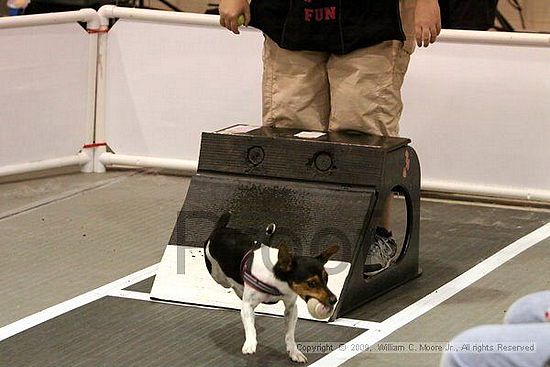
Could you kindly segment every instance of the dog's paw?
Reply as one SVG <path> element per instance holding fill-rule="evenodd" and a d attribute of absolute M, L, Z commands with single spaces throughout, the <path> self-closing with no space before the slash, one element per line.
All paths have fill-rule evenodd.
<path fill-rule="evenodd" d="M 300 351 L 296 348 L 288 351 L 290 357 L 292 361 L 299 363 L 306 363 L 307 361 L 307 357 Z"/>
<path fill-rule="evenodd" d="M 242 348 L 242 353 L 246 355 L 249 354 L 254 354 L 256 351 L 257 341 L 255 340 L 252 341 L 246 340 Z"/>

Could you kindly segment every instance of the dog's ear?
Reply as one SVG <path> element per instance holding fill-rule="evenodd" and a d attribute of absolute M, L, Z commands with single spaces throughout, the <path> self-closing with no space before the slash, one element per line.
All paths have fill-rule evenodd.
<path fill-rule="evenodd" d="M 277 266 L 281 271 L 285 272 L 289 272 L 292 270 L 293 256 L 290 252 L 287 245 L 283 244 L 279 246 L 278 259 Z"/>
<path fill-rule="evenodd" d="M 317 256 L 317 258 L 323 262 L 323 264 L 327 262 L 330 258 L 332 256 L 339 251 L 339 247 L 338 245 L 334 245 L 330 247 Z"/>

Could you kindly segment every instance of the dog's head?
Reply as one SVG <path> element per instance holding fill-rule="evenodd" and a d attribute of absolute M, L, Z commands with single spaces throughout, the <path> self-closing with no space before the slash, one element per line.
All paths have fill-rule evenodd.
<path fill-rule="evenodd" d="M 329 258 L 339 250 L 339 246 L 335 245 L 330 247 L 317 256 L 313 257 L 307 256 L 296 256 L 291 253 L 287 246 L 283 245 L 279 247 L 278 260 L 273 269 L 276 277 L 287 282 L 292 290 L 307 302 L 311 298 L 315 298 L 324 305 L 330 307 L 335 305 L 337 301 L 336 296 L 327 287 L 328 275 L 324 267 Z"/>

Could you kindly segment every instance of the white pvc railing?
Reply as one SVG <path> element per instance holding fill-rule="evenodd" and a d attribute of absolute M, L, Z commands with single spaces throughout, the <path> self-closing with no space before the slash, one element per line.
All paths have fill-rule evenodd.
<path fill-rule="evenodd" d="M 218 16 L 212 15 L 164 11 L 141 9 L 119 7 L 111 5 L 105 5 L 99 9 L 98 14 L 100 18 L 101 27 L 107 27 L 109 23 L 109 19 L 129 19 L 137 21 L 141 21 L 154 22 L 162 24 L 189 24 L 211 26 L 219 26 Z"/>
<path fill-rule="evenodd" d="M 107 166 L 117 165 L 160 168 L 179 170 L 193 175 L 197 168 L 197 159 L 175 159 L 171 157 L 124 154 L 106 153 L 109 138 L 106 132 L 106 123 L 116 125 L 116 121 L 106 121 L 106 104 L 112 101 L 106 92 L 108 80 L 106 76 L 108 61 L 108 37 L 107 29 L 111 19 L 122 19 L 133 22 L 142 22 L 163 25 L 193 25 L 204 26 L 208 29 L 219 28 L 218 16 L 125 8 L 108 5 L 103 7 L 98 12 L 88 9 L 74 12 L 6 18 L 0 19 L 0 29 L 81 21 L 86 21 L 90 30 L 90 58 L 96 57 L 96 62 L 92 62 L 89 74 L 91 96 L 89 102 L 92 106 L 88 124 L 95 130 L 95 136 L 88 142 L 93 144 L 91 149 L 72 157 L 64 157 L 43 162 L 32 162 L 26 165 L 0 167 L 0 176 L 10 174 L 77 163 L 84 164 L 87 171 L 104 172 Z M 521 199 L 550 201 L 550 191 L 539 188 L 521 188 L 504 185 L 486 185 L 475 183 L 448 180 L 444 177 L 431 176 L 423 179 L 423 188 L 427 190 L 498 196 Z M 440 44 L 524 46 L 528 48 L 550 48 L 550 35 L 538 34 L 443 30 L 438 40 Z M 518 105 L 518 108 L 530 109 L 528 105 Z M 259 123 L 259 121 L 240 121 L 247 123 Z M 448 129 L 460 129 L 460 126 L 453 126 Z M 550 92 L 543 87 L 541 93 Z M 548 117 L 543 110 L 543 119 Z M 549 132 L 543 128 L 541 134 Z M 251 55 L 243 54 L 243 59 Z M 549 75 L 541 75 L 542 80 Z M 181 136 L 184 142 L 187 136 Z"/>
<path fill-rule="evenodd" d="M 79 22 L 83 22 L 87 23 L 87 29 L 95 29 L 99 28 L 100 20 L 98 13 L 92 9 L 80 9 L 82 10 L 55 13 L 37 14 L 12 17 L 4 17 L 0 18 L 0 29 L 36 26 L 58 24 L 62 24 Z"/>
<path fill-rule="evenodd" d="M 412 57 L 403 88 L 403 96 L 405 103 L 400 132 L 411 139 L 419 155 L 422 168 L 422 188 L 426 190 L 538 201 L 550 201 L 550 156 L 547 145 L 550 140 L 550 106 L 547 102 L 550 98 L 550 35 L 463 31 L 442 31 L 442 37 L 427 49 L 418 49 Z"/>
<path fill-rule="evenodd" d="M 48 26 L 81 22 L 86 22 L 89 33 L 87 75 L 87 82 L 86 121 L 74 121 L 74 124 L 87 125 L 82 129 L 86 131 L 86 137 L 82 136 L 82 145 L 92 141 L 95 121 L 95 92 L 97 57 L 97 33 L 100 23 L 100 19 L 96 11 L 92 9 L 83 9 L 78 11 L 20 16 L 14 17 L 0 17 L 0 31 L 17 28 L 46 27 Z M 80 165 L 83 172 L 91 172 L 93 168 L 93 153 L 89 151 L 82 151 L 70 156 L 57 157 L 15 164 L 0 166 L 0 177 L 30 172 L 69 166 Z M 59 144 L 63 144 L 63 131 L 58 131 L 56 138 L 33 137 L 45 144 L 55 144 L 51 140 L 57 140 Z M 45 123 L 37 115 L 35 125 L 38 131 L 49 128 L 39 125 Z M 31 140 L 17 142 L 17 146 L 24 151 L 30 149 L 27 145 Z M 3 75 L 6 81 L 1 88 L 16 88 L 18 87 L 9 83 L 9 75 Z M 7 145 L 1 139 L 15 139 L 7 134 L 0 138 L 0 144 Z M 59 71 L 64 69 L 64 60 L 59 60 Z M 34 96 L 31 94 L 27 102 L 32 105 Z M 18 156 L 18 151 L 10 151 L 10 155 Z M 7 104 L 2 108 L 7 109 L 9 105 Z M 18 48 L 17 44 L 10 47 Z M 57 55 L 50 55 L 53 59 Z M 72 44 L 65 47 L 74 47 Z M 5 125 L 8 121 L 2 121 Z M 29 132 L 36 130 L 31 128 Z"/>
<path fill-rule="evenodd" d="M 423 187 L 428 190 L 498 196 L 531 200 L 545 200 L 550 201 L 550 191 L 529 187 L 522 188 L 515 186 L 499 185 L 494 183 L 486 185 L 480 184 L 481 180 L 472 181 L 464 180 L 449 180 L 448 177 L 454 177 L 452 173 L 447 172 L 440 177 L 431 173 L 423 179 Z M 161 28 L 165 25 L 196 25 L 205 26 L 205 29 L 218 29 L 222 32 L 216 16 L 193 14 L 188 14 L 138 9 L 119 8 L 112 6 L 105 6 L 99 10 L 102 25 L 106 26 L 110 19 L 122 19 L 137 25 L 131 28 L 134 32 L 140 30 L 138 23 L 158 24 Z M 443 30 L 437 42 L 443 45 L 482 45 L 523 46 L 527 48 L 550 48 L 550 35 L 514 33 L 466 31 L 454 30 Z M 103 164 L 121 164 L 126 165 L 183 169 L 188 172 L 192 171 L 196 165 L 196 161 L 187 159 L 175 159 L 171 158 L 135 156 L 103 153 L 100 157 L 100 165 L 95 165 L 101 169 Z M 99 114 L 97 122 L 97 131 L 104 132 L 104 121 Z M 413 59 L 423 59 L 429 64 L 429 57 L 421 56 L 423 50 L 419 50 Z M 259 56 L 251 52 L 246 52 L 241 57 L 245 59 Z M 451 136 L 453 128 L 460 129 L 460 126 L 449 126 L 449 139 L 453 144 Z M 445 140 L 431 143 L 432 147 L 446 144 Z M 259 121 L 244 120 L 239 122 L 258 124 Z M 246 79 L 252 78 L 250 74 L 244 73 L 241 78 Z M 101 89 L 105 81 L 99 80 L 98 88 Z M 181 30 L 173 28 L 173 32 L 187 31 L 186 27 Z M 431 80 L 439 85 L 443 83 L 436 78 Z M 118 123 L 111 117 L 107 124 Z M 235 87 L 235 93 L 241 93 L 242 89 Z M 223 112 L 220 112 L 220 121 L 223 122 Z M 172 110 L 172 106 L 165 106 L 168 111 Z M 154 106 L 160 101 L 150 102 Z M 249 42 L 241 38 L 239 42 Z M 417 115 L 413 119 L 418 119 L 422 117 Z M 204 37 L 205 43 L 210 38 Z M 430 49 L 425 55 L 432 53 Z M 117 43 L 124 42 L 122 38 Z M 424 125 L 425 130 L 430 128 Z M 414 94 L 414 89 L 409 94 Z M 100 38 L 100 50 L 102 41 Z M 103 110 L 99 106 L 98 111 Z M 424 135 L 430 135 L 424 131 Z M 116 89 L 117 93 L 122 90 Z M 410 124 L 406 122 L 404 126 Z"/>
<path fill-rule="evenodd" d="M 92 157 L 86 152 L 79 152 L 77 155 L 50 159 L 20 164 L 8 165 L 0 167 L 0 177 L 9 176 L 33 172 L 72 166 L 80 166 L 84 167 L 88 164 L 92 162 Z M 84 169 L 83 172 L 87 172 Z"/>
<path fill-rule="evenodd" d="M 173 70 L 174 78 L 180 80 L 179 89 L 172 92 L 183 97 L 179 105 L 187 103 L 199 105 L 197 101 L 187 101 L 185 96 L 196 98 L 196 94 L 188 92 L 197 86 L 192 79 L 198 75 L 187 75 L 192 72 L 182 66 L 189 58 L 187 53 L 164 55 L 150 49 L 148 55 L 154 54 L 153 59 L 140 60 L 141 69 L 137 74 L 135 68 L 125 62 L 126 69 L 121 71 L 120 60 L 113 60 L 108 47 L 124 48 L 124 37 L 135 32 L 119 30 L 132 24 L 143 22 L 144 26 L 157 25 L 161 27 L 172 26 L 183 26 L 171 28 L 168 34 L 191 35 L 181 38 L 181 42 L 191 42 L 194 36 L 198 36 L 200 42 L 206 45 L 214 39 L 218 46 L 227 42 L 239 42 L 242 38 L 233 38 L 219 26 L 219 18 L 213 15 L 171 12 L 165 11 L 123 8 L 107 5 L 99 9 L 101 27 L 106 29 L 111 19 L 118 19 L 122 25 L 117 24 L 109 33 L 100 35 L 99 42 L 99 63 L 97 90 L 96 141 L 105 141 L 116 153 L 106 153 L 106 147 L 100 148 L 96 151 L 95 172 L 104 172 L 107 166 L 118 165 L 126 166 L 173 169 L 192 174 L 197 170 L 196 154 L 190 152 L 198 149 L 200 137 L 196 123 L 204 130 L 223 127 L 230 122 L 225 120 L 221 112 L 218 121 L 219 127 L 198 118 L 192 126 L 186 126 L 187 132 L 172 127 L 181 125 L 180 121 L 171 120 L 169 126 L 156 123 L 153 116 L 137 116 L 133 120 L 146 120 L 147 127 L 130 120 L 132 132 L 138 131 L 143 135 L 156 134 L 160 130 L 167 130 L 171 134 L 180 136 L 182 149 L 171 149 L 171 157 L 162 156 L 152 157 L 143 155 L 150 153 L 151 147 L 159 143 L 143 142 L 138 147 L 128 148 L 127 142 L 120 147 L 121 137 L 126 141 L 129 127 L 126 117 L 120 115 L 131 113 L 120 112 L 120 106 L 125 106 L 129 109 L 139 109 L 139 99 L 151 91 L 137 90 L 136 95 L 126 86 L 119 91 L 113 80 L 120 76 L 117 80 L 131 85 L 134 80 L 141 78 L 140 74 L 146 69 L 146 73 L 164 73 L 151 78 L 148 88 L 162 94 L 163 86 L 159 84 L 167 71 L 150 65 L 158 62 L 164 64 L 170 58 L 179 60 Z M 259 72 L 257 78 L 258 99 L 257 118 L 253 118 L 253 123 L 260 124 L 259 93 L 261 63 L 260 59 L 261 43 L 256 44 L 258 54 L 253 57 L 242 55 L 245 61 L 231 60 L 242 65 L 257 61 L 258 67 L 251 67 Z M 201 94 L 215 101 L 215 88 L 209 85 L 202 85 Z M 159 106 L 165 102 L 161 99 L 160 103 L 151 102 L 151 108 L 160 115 L 164 110 Z M 171 115 L 187 115 L 180 105 L 180 113 L 173 112 L 174 106 L 168 106 L 164 111 L 171 111 Z M 162 51 L 174 46 L 173 38 L 165 40 Z M 253 32 L 259 39 L 260 33 L 249 28 L 242 33 Z M 142 34 L 142 47 L 147 44 L 147 34 Z M 200 53 L 191 48 L 185 52 L 192 52 L 200 58 Z M 230 85 L 235 85 L 237 94 L 239 87 L 238 81 L 232 81 Z M 174 156 L 186 155 L 187 159 L 175 159 Z M 124 148 L 131 150 L 135 154 L 126 154 Z M 228 69 L 228 73 L 237 73 L 234 69 Z M 235 103 L 241 108 L 247 104 Z M 251 113 L 241 114 L 242 119 Z M 206 65 L 209 56 L 204 55 Z M 113 32 L 122 39 L 114 38 Z M 253 83 L 247 76 L 244 80 Z M 224 107 L 217 106 L 216 108 L 221 111 Z M 231 111 L 228 115 L 235 115 L 235 111 Z M 204 70 L 203 75 L 212 72 Z M 118 128 L 114 125 L 121 125 L 125 128 Z M 180 43 L 175 46 L 183 47 Z M 199 30 L 194 26 L 201 26 Z M 185 116 L 180 117 L 185 121 Z"/>
<path fill-rule="evenodd" d="M 443 29 L 436 42 L 460 43 L 483 44 L 503 45 L 514 46 L 531 46 L 550 47 L 550 34 L 519 33 L 503 32 L 477 31 L 455 30 L 447 30 Z"/>
<path fill-rule="evenodd" d="M 218 16 L 198 14 L 161 11 L 118 7 L 111 5 L 106 5 L 99 9 L 100 22 L 102 26 L 108 26 L 110 19 L 128 19 L 140 21 L 156 22 L 162 24 L 189 24 L 215 26 L 219 26 Z M 550 35 L 546 34 L 524 33 L 499 32 L 477 31 L 452 30 L 444 29 L 438 38 L 438 42 L 480 43 L 487 44 L 521 45 L 550 47 Z"/>
<path fill-rule="evenodd" d="M 156 22 L 162 24 L 188 24 L 208 26 L 219 26 L 218 17 L 213 15 L 196 14 L 118 7 L 111 5 L 107 5 L 100 8 L 98 12 L 102 28 L 107 28 L 111 19 L 128 19 L 136 21 Z M 197 160 L 176 159 L 170 158 L 137 156 L 108 153 L 101 147 L 97 152 L 98 159 L 94 165 L 94 172 L 105 172 L 106 166 L 117 165 L 150 168 L 158 168 L 182 171 L 191 175 L 196 172 L 198 164 Z M 106 139 L 105 124 L 106 81 L 107 53 L 107 34 L 99 36 L 99 52 L 98 89 L 96 125 L 96 139 L 100 141 Z"/>
<path fill-rule="evenodd" d="M 110 166 L 114 165 L 123 166 L 149 168 L 155 168 L 180 171 L 189 175 L 196 173 L 198 166 L 198 162 L 194 160 L 175 159 L 167 158 L 158 158 L 130 155 L 116 154 L 104 152 L 99 155 L 100 163 L 105 166 Z"/>

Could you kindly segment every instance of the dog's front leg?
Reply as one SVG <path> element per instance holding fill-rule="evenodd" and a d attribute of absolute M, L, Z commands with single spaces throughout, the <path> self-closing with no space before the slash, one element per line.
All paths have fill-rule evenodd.
<path fill-rule="evenodd" d="M 242 302 L 241 316 L 245 332 L 245 341 L 242 348 L 242 354 L 252 354 L 256 352 L 257 340 L 256 336 L 256 332 L 254 324 L 254 310 L 261 301 L 257 296 L 257 292 L 247 286 L 244 287 Z"/>
<path fill-rule="evenodd" d="M 302 363 L 306 363 L 307 359 L 303 353 L 298 350 L 295 340 L 295 329 L 297 321 L 297 313 L 296 297 L 292 297 L 292 299 L 284 300 L 285 307 L 284 320 L 285 318 L 286 331 L 285 338 L 286 348 L 290 358 L 295 362 Z"/>

